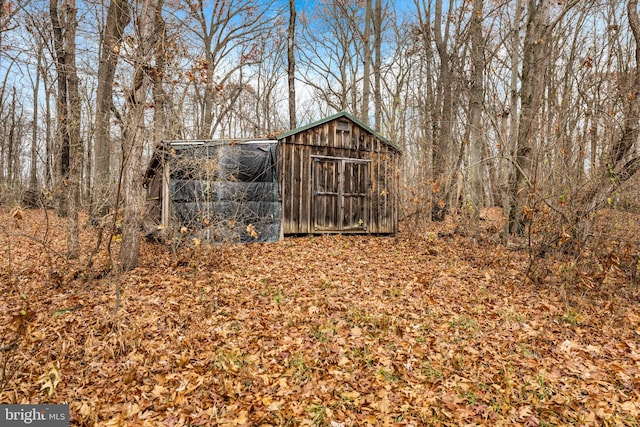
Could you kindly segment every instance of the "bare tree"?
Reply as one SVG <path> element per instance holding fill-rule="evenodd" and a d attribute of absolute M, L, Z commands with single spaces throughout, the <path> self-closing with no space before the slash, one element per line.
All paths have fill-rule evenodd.
<path fill-rule="evenodd" d="M 415 149 L 417 181 L 423 184 L 413 191 L 414 199 L 420 201 L 415 208 L 415 213 L 424 216 L 426 220 L 432 220 L 434 190 L 438 190 L 433 184 L 435 180 L 435 171 L 433 167 L 435 130 L 438 119 L 435 104 L 435 97 L 436 87 L 434 65 L 435 53 L 433 47 L 433 29 L 430 22 L 433 11 L 430 1 L 414 0 L 416 10 L 415 25 L 413 29 L 415 48 L 412 56 L 417 62 L 418 76 L 412 86 L 414 87 L 417 113 L 415 136 L 417 141 Z"/>
<path fill-rule="evenodd" d="M 31 126 L 31 141 L 29 153 L 30 164 L 28 186 L 24 201 L 30 205 L 42 204 L 41 183 L 48 187 L 51 183 L 50 158 L 49 151 L 52 145 L 50 135 L 51 119 L 50 102 L 52 89 L 51 69 L 53 65 L 52 58 L 53 51 L 51 42 L 52 38 L 49 13 L 33 8 L 21 14 L 26 33 L 22 34 L 30 39 L 24 42 L 29 47 L 29 51 L 34 56 L 25 60 L 29 63 L 36 66 L 27 68 L 29 78 L 33 92 L 31 107 L 33 120 Z M 41 97 L 44 92 L 44 115 L 40 109 Z M 44 152 L 40 149 L 43 138 L 45 147 Z"/>
<path fill-rule="evenodd" d="M 469 120 L 466 132 L 469 138 L 465 138 L 468 142 L 469 157 L 468 178 L 470 191 L 469 196 L 474 216 L 484 203 L 483 172 L 483 163 L 482 159 L 484 143 L 482 123 L 482 119 L 484 92 L 484 73 L 485 69 L 484 38 L 482 32 L 482 27 L 484 0 L 474 0 L 470 21 L 471 55 L 472 70 L 471 75 L 471 90 L 469 102 Z"/>
<path fill-rule="evenodd" d="M 22 1 L 12 2 L 4 0 L 0 0 L 0 63 L 5 72 L 0 87 L 0 123 L 1 137 L 5 140 L 0 149 L 0 201 L 5 194 L 5 189 L 10 189 L 13 196 L 15 196 L 15 190 L 18 165 L 19 140 L 22 136 L 22 104 L 16 97 L 16 85 L 9 82 L 10 72 L 16 63 L 21 52 L 16 53 L 12 55 L 4 45 L 6 36 L 19 26 L 16 19 L 18 12 L 24 5 Z"/>
<path fill-rule="evenodd" d="M 156 21 L 158 8 L 162 8 L 162 0 L 141 0 L 136 11 L 135 46 L 131 56 L 127 58 L 132 68 L 131 84 L 125 92 L 126 100 L 122 146 L 122 198 L 123 202 L 122 221 L 122 242 L 119 254 L 122 271 L 129 271 L 137 266 L 139 256 L 140 236 L 144 198 L 141 184 L 142 168 L 142 157 L 147 130 L 145 118 L 145 112 L 149 102 L 153 85 L 152 72 L 158 42 L 157 25 Z"/>
<path fill-rule="evenodd" d="M 320 3 L 319 7 L 312 13 L 305 15 L 301 32 L 300 55 L 299 59 L 301 80 L 313 91 L 316 101 L 320 104 L 322 113 L 341 111 L 351 111 L 354 115 L 362 117 L 362 100 L 365 91 L 360 90 L 363 71 L 360 65 L 363 61 L 363 40 L 364 36 L 362 32 L 363 20 L 360 7 L 357 3 L 343 0 L 328 0 Z"/>
<path fill-rule="evenodd" d="M 567 3 L 561 13 L 552 22 L 550 18 L 551 0 L 528 0 L 527 23 L 523 51 L 523 58 L 520 94 L 520 101 L 521 111 L 519 119 L 517 135 L 517 146 L 513 157 L 515 166 L 514 174 L 511 180 L 510 199 L 509 226 L 512 234 L 523 234 L 525 225 L 525 212 L 526 201 L 531 191 L 535 179 L 532 168 L 536 135 L 539 135 L 537 118 L 539 114 L 543 99 L 545 70 L 548 65 L 549 52 L 553 29 L 566 13 L 577 4 L 577 0 Z"/>
<path fill-rule="evenodd" d="M 17 27 L 17 23 L 13 20 L 16 15 L 23 5 L 22 2 L 15 2 L 4 0 L 0 0 L 0 46 L 2 46 L 3 36 L 4 33 Z"/>
<path fill-rule="evenodd" d="M 24 105 L 17 94 L 17 90 L 14 85 L 11 89 L 7 111 L 2 120 L 4 143 L 0 152 L 0 183 L 8 196 L 16 203 L 21 186 L 20 177 L 21 161 L 20 163 L 21 142 L 23 138 L 25 129 L 24 116 Z"/>
<path fill-rule="evenodd" d="M 201 45 L 197 47 L 200 58 L 195 61 L 194 72 L 191 76 L 200 113 L 197 133 L 200 138 L 212 138 L 228 112 L 233 108 L 240 93 L 239 91 L 227 92 L 228 97 L 222 98 L 222 88 L 231 83 L 236 83 L 239 90 L 245 82 L 242 73 L 247 67 L 252 65 L 261 57 L 256 39 L 269 30 L 275 19 L 270 13 L 272 1 L 246 0 L 230 2 L 215 2 L 211 5 L 201 1 L 185 0 L 189 13 L 184 27 L 191 31 Z"/>
<path fill-rule="evenodd" d="M 42 61 L 43 63 L 44 48 L 42 44 L 37 44 L 37 56 L 36 75 L 34 79 L 33 95 L 33 120 L 31 141 L 30 160 L 29 188 L 33 195 L 36 196 L 38 192 L 37 166 L 38 162 L 38 151 L 37 147 L 38 135 L 39 104 L 38 100 L 43 66 Z M 35 204 L 35 199 L 30 203 Z"/>
<path fill-rule="evenodd" d="M 432 153 L 433 183 L 434 190 L 433 195 L 432 218 L 437 221 L 442 221 L 451 208 L 451 196 L 453 192 L 453 181 L 460 166 L 462 158 L 462 145 L 458 149 L 454 143 L 454 121 L 456 105 L 454 73 L 455 61 L 455 54 L 459 49 L 455 46 L 450 46 L 451 28 L 454 10 L 452 1 L 448 3 L 449 9 L 443 16 L 443 0 L 435 0 L 435 10 L 433 28 L 433 39 L 439 59 L 438 74 L 435 96 L 435 106 L 439 127 L 436 131 Z"/>
<path fill-rule="evenodd" d="M 108 8 L 106 22 L 101 39 L 100 60 L 98 67 L 98 80 L 96 100 L 95 139 L 95 160 L 91 214 L 97 216 L 105 214 L 110 202 L 109 190 L 111 186 L 111 161 L 112 151 L 110 133 L 110 124 L 113 107 L 113 87 L 115 74 L 123 39 L 124 30 L 130 20 L 130 6 L 127 0 L 111 0 Z"/>
<path fill-rule="evenodd" d="M 616 190 L 637 174 L 640 169 L 640 157 L 637 152 L 638 140 L 640 136 L 640 22 L 638 7 L 638 0 L 629 0 L 627 4 L 627 13 L 629 24 L 635 45 L 634 53 L 635 61 L 635 66 L 627 71 L 619 87 L 620 96 L 623 101 L 623 111 L 621 129 L 617 138 L 608 148 L 603 163 L 597 171 L 595 177 L 578 197 L 575 212 L 575 238 L 573 243 L 578 249 L 590 236 L 592 231 L 593 213 L 606 206 Z"/>
<path fill-rule="evenodd" d="M 255 63 L 245 66 L 242 72 L 244 82 L 238 82 L 232 81 L 220 90 L 218 96 L 222 99 L 228 99 L 235 98 L 235 105 L 226 112 L 224 120 L 220 120 L 219 133 L 231 137 L 248 138 L 261 137 L 274 134 L 287 128 L 289 120 L 283 112 L 287 101 L 287 96 L 282 90 L 283 80 L 287 73 L 287 39 L 282 37 L 286 30 L 284 19 L 277 19 L 270 30 L 259 35 L 254 39 L 255 49 Z"/>
<path fill-rule="evenodd" d="M 291 129 L 297 128 L 296 107 L 296 91 L 295 87 L 296 75 L 295 53 L 296 41 L 295 35 L 296 29 L 296 5 L 295 0 L 289 0 L 289 24 L 287 34 L 287 54 L 288 66 L 287 70 L 288 84 L 288 91 L 289 97 L 288 101 L 289 111 L 289 125 Z"/>
<path fill-rule="evenodd" d="M 373 46 L 373 65 L 374 87 L 374 129 L 379 132 L 382 127 L 382 99 L 383 95 L 382 88 L 382 69 L 383 65 L 382 44 L 383 22 L 385 15 L 383 12 L 383 5 L 382 0 L 375 0 L 375 4 L 372 16 Z"/>
<path fill-rule="evenodd" d="M 35 76 L 29 68 L 28 75 L 33 92 L 32 103 L 32 113 L 31 140 L 29 158 L 29 172 L 28 187 L 23 200 L 28 205 L 35 206 L 43 201 L 41 199 L 42 194 L 40 188 L 38 177 L 38 166 L 40 162 L 41 153 L 39 152 L 40 126 L 40 111 L 41 83 L 45 84 L 45 94 L 47 91 L 47 74 L 49 71 L 49 62 L 46 56 L 48 46 L 46 29 L 49 28 L 48 24 L 48 18 L 40 12 L 24 13 L 25 30 L 30 37 L 29 43 L 35 56 L 31 61 L 35 61 Z"/>
<path fill-rule="evenodd" d="M 67 217 L 67 249 L 69 258 L 79 257 L 78 224 L 78 213 L 80 201 L 80 173 L 82 166 L 82 143 L 80 139 L 80 104 L 75 54 L 75 39 L 77 24 L 77 13 L 75 0 L 63 0 L 63 11 L 60 10 L 59 0 L 50 0 L 50 17 L 53 29 L 56 58 L 56 68 L 58 83 L 57 106 L 58 129 L 57 136 L 60 148 L 59 172 L 60 176 L 59 189 L 60 187 L 59 211 L 60 215 Z"/>
<path fill-rule="evenodd" d="M 159 0 L 154 11 L 154 29 L 157 39 L 155 43 L 155 62 L 154 67 L 150 72 L 153 83 L 153 142 L 162 141 L 169 133 L 171 137 L 176 130 L 175 121 L 167 112 L 170 102 L 170 97 L 166 92 L 164 87 L 167 64 L 171 55 L 170 42 L 168 38 L 166 24 L 162 11 L 164 4 L 164 0 Z"/>
<path fill-rule="evenodd" d="M 372 28 L 373 0 L 365 0 L 365 5 L 364 30 L 359 32 L 361 37 L 361 41 L 363 49 L 363 66 L 362 89 L 362 106 L 361 108 L 360 117 L 365 123 L 369 123 L 369 111 L 371 92 L 371 70 L 373 57 L 372 52 L 371 36 Z"/>
<path fill-rule="evenodd" d="M 253 136 L 265 136 L 286 129 L 287 122 L 290 126 L 291 119 L 284 121 L 280 112 L 287 101 L 281 90 L 283 77 L 288 71 L 288 60 L 284 53 L 285 40 L 281 36 L 284 29 L 276 23 L 272 31 L 266 33 L 259 39 L 262 58 L 255 66 L 251 67 L 255 70 L 252 78 L 255 96 L 249 105 L 255 105 L 255 128 L 257 132 Z"/>
<path fill-rule="evenodd" d="M 69 213 L 67 224 L 67 255 L 71 258 L 77 258 L 80 254 L 80 249 L 78 223 L 78 214 L 80 209 L 81 195 L 81 175 L 83 167 L 83 144 L 80 137 L 81 117 L 81 106 L 79 90 L 79 81 L 76 63 L 76 44 L 77 12 L 75 0 L 67 0 L 65 7 L 67 26 L 65 33 L 65 49 L 68 85 L 69 109 L 68 114 L 70 119 L 67 123 L 69 135 L 69 151 L 68 198 Z"/>
<path fill-rule="evenodd" d="M 57 182 L 60 183 L 67 179 L 69 166 L 69 155 L 70 139 L 68 126 L 67 122 L 68 118 L 68 84 L 65 48 L 65 39 L 62 25 L 59 14 L 58 0 L 50 0 L 50 18 L 52 25 L 53 32 L 56 64 L 57 82 L 56 112 L 57 116 L 56 145 L 60 148 L 55 152 L 59 152 L 56 167 Z M 68 213 L 68 209 L 66 195 L 58 188 L 55 192 L 58 199 L 58 214 L 65 217 Z"/>

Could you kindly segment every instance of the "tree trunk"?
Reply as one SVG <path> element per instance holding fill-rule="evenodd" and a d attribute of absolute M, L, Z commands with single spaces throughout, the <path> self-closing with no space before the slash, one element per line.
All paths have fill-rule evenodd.
<path fill-rule="evenodd" d="M 520 235 L 524 233 L 526 220 L 525 209 L 528 197 L 535 187 L 536 177 L 533 169 L 534 161 L 534 151 L 539 133 L 537 127 L 539 114 L 542 104 L 545 86 L 545 72 L 547 67 L 553 29 L 566 13 L 577 4 L 579 0 L 573 0 L 564 5 L 564 8 L 552 22 L 550 18 L 550 0 L 528 0 L 528 11 L 527 24 L 524 42 L 522 72 L 520 90 L 520 99 L 521 111 L 518 124 L 517 135 L 517 141 L 513 158 L 515 169 L 510 183 L 509 196 L 510 205 L 508 226 L 511 234 Z"/>
<path fill-rule="evenodd" d="M 45 165 L 45 186 L 48 191 L 53 190 L 55 173 L 55 144 L 53 136 L 52 112 L 51 103 L 53 84 L 50 83 L 48 77 L 48 73 L 43 73 L 43 81 L 45 89 L 45 144 L 46 148 L 45 153 L 46 160 Z"/>
<path fill-rule="evenodd" d="M 12 90 L 11 111 L 11 115 L 7 145 L 8 146 L 7 150 L 6 167 L 7 168 L 5 184 L 13 198 L 15 184 L 14 181 L 14 173 L 16 157 L 15 153 L 17 144 L 16 129 L 16 89 L 14 85 Z"/>
<path fill-rule="evenodd" d="M 165 0 L 157 0 L 154 18 L 154 32 L 157 39 L 155 45 L 155 66 L 152 70 L 151 75 L 153 82 L 153 125 L 153 142 L 156 143 L 164 139 L 167 133 L 167 129 L 173 130 L 173 126 L 169 124 L 173 121 L 168 118 L 166 113 L 167 105 L 167 95 L 164 89 L 164 78 L 167 59 L 166 57 L 168 47 L 166 41 L 166 24 L 162 15 L 162 8 Z"/>
<path fill-rule="evenodd" d="M 144 195 L 141 183 L 142 171 L 142 156 L 146 131 L 144 116 L 147 101 L 152 83 L 149 73 L 154 55 L 155 40 L 155 25 L 154 18 L 157 0 L 144 0 L 140 10 L 141 16 L 137 18 L 139 39 L 137 43 L 134 62 L 136 64 L 130 89 L 126 92 L 127 108 L 123 138 L 123 159 L 122 163 L 123 173 L 122 189 L 123 193 L 122 240 L 119 256 L 122 270 L 127 271 L 136 267 L 138 263 L 140 240 L 140 232 L 144 202 Z"/>
<path fill-rule="evenodd" d="M 484 93 L 483 81 L 485 64 L 484 53 L 484 40 L 482 32 L 483 0 L 474 0 L 470 29 L 471 34 L 472 74 L 471 78 L 472 82 L 469 105 L 469 164 L 469 174 L 468 178 L 470 191 L 469 196 L 473 215 L 475 216 L 484 203 L 483 174 L 484 165 L 482 161 L 483 148 L 484 144 L 482 125 L 482 113 Z"/>
<path fill-rule="evenodd" d="M 417 88 L 417 103 L 420 116 L 419 123 L 419 159 L 417 160 L 419 173 L 418 181 L 420 182 L 420 196 L 423 201 L 416 209 L 420 212 L 424 212 L 425 221 L 431 221 L 434 210 L 434 190 L 435 172 L 433 162 L 435 145 L 434 141 L 437 118 L 435 112 L 435 89 L 432 83 L 434 51 L 432 45 L 432 35 L 430 21 L 433 12 L 431 8 L 432 2 L 413 0 L 417 10 L 418 26 L 420 37 L 421 54 L 418 68 L 419 84 Z"/>
<path fill-rule="evenodd" d="M 296 5 L 295 0 L 289 0 L 289 6 L 290 10 L 288 32 L 287 34 L 288 42 L 287 54 L 288 64 L 287 74 L 288 78 L 288 91 L 289 95 L 288 99 L 289 113 L 289 125 L 291 129 L 295 129 L 297 126 L 296 109 L 296 100 L 295 77 L 296 68 L 295 57 L 295 36 L 296 14 Z"/>
<path fill-rule="evenodd" d="M 384 0 L 375 0 L 376 2 L 374 9 L 373 18 L 372 22 L 373 26 L 374 40 L 373 38 L 374 54 L 373 72 L 374 76 L 374 129 L 379 132 L 381 130 L 382 112 L 382 51 L 382 25 L 383 21 L 382 2 Z"/>
<path fill-rule="evenodd" d="M 56 166 L 54 182 L 54 196 L 57 200 L 58 214 L 62 217 L 68 216 L 68 209 L 65 186 L 68 178 L 69 166 L 69 155 L 70 145 L 68 127 L 67 123 L 68 117 L 68 98 L 66 60 L 63 31 L 60 21 L 58 9 L 58 0 L 50 0 L 49 10 L 54 39 L 54 48 L 56 60 L 57 86 L 58 91 L 56 99 L 56 107 L 57 125 L 54 154 L 56 157 Z"/>
<path fill-rule="evenodd" d="M 520 92 L 521 112 L 518 125 L 517 144 L 514 156 L 515 169 L 510 191 L 510 205 L 509 226 L 511 234 L 520 234 L 524 233 L 525 221 L 524 210 L 529 193 L 529 189 L 535 179 L 532 175 L 532 160 L 533 150 L 538 132 L 536 128 L 537 123 L 536 119 L 542 102 L 544 86 L 544 79 L 549 45 L 549 18 L 550 0 L 528 0 L 528 17 L 524 42 L 522 72 Z"/>
<path fill-rule="evenodd" d="M 57 0 L 50 0 L 50 18 L 53 26 L 57 76 L 58 80 L 57 108 L 58 126 L 58 139 L 60 143 L 59 210 L 60 215 L 67 218 L 67 257 L 72 258 L 78 258 L 80 250 L 78 235 L 78 212 L 80 205 L 80 172 L 82 168 L 82 144 L 80 140 L 80 111 L 79 84 L 76 67 L 75 54 L 75 42 L 77 23 L 77 13 L 75 0 L 67 0 L 63 2 L 64 9 L 62 15 Z M 64 28 L 61 23 L 61 15 L 64 19 Z"/>
<path fill-rule="evenodd" d="M 505 129 L 504 135 L 508 133 L 508 145 L 501 147 L 502 166 L 499 171 L 501 178 L 500 193 L 503 211 L 508 218 L 512 217 L 511 198 L 510 190 L 512 186 L 511 182 L 515 179 L 514 166 L 510 161 L 517 148 L 519 105 L 518 83 L 519 79 L 520 58 L 519 54 L 520 48 L 520 23 L 522 16 L 522 0 L 516 0 L 514 16 L 511 27 L 511 48 L 510 61 L 511 71 L 509 93 L 510 93 L 509 106 L 501 115 L 502 128 Z M 502 235 L 505 244 L 511 227 L 508 220 L 505 224 Z"/>
<path fill-rule="evenodd" d="M 453 94 L 452 87 L 453 79 L 451 67 L 451 58 L 447 47 L 449 27 L 447 18 L 443 36 L 442 21 L 442 0 L 436 0 L 434 23 L 434 39 L 440 62 L 436 108 L 441 108 L 440 129 L 434 141 L 432 166 L 434 170 L 433 199 L 434 197 L 432 219 L 436 221 L 442 221 L 449 210 L 449 199 L 451 183 L 449 179 L 454 162 L 451 158 L 454 152 L 452 140 L 453 122 Z M 448 11 L 447 16 L 451 15 Z"/>
<path fill-rule="evenodd" d="M 38 152 L 37 148 L 38 132 L 39 104 L 38 100 L 42 67 L 43 45 L 39 44 L 37 56 L 36 75 L 34 84 L 33 105 L 33 113 L 32 136 L 30 155 L 30 163 L 29 188 L 34 199 L 29 202 L 35 205 L 37 195 L 38 193 L 37 170 Z"/>
<path fill-rule="evenodd" d="M 69 212 L 67 222 L 67 257 L 72 258 L 79 258 L 80 252 L 78 221 L 78 215 L 80 208 L 80 183 L 83 164 L 83 146 L 80 136 L 81 114 L 81 108 L 79 92 L 79 82 L 76 65 L 75 43 L 77 23 L 77 12 L 75 0 L 65 0 L 66 23 L 65 40 L 65 64 L 67 68 L 69 110 L 68 111 L 69 118 L 67 122 L 69 138 L 69 166 L 67 194 Z"/>
<path fill-rule="evenodd" d="M 360 118 L 365 123 L 369 123 L 369 109 L 371 86 L 370 82 L 372 57 L 371 40 L 371 24 L 373 8 L 372 3 L 373 0 L 365 0 L 365 11 L 364 30 L 362 34 L 363 58 L 363 74 L 362 97 L 362 104 Z"/>
<path fill-rule="evenodd" d="M 130 7 L 126 0 L 111 0 L 107 13 L 106 24 L 101 42 L 100 55 L 100 61 L 98 67 L 98 82 L 96 98 L 95 151 L 95 160 L 93 186 L 93 193 L 91 197 L 91 215 L 95 217 L 106 214 L 111 202 L 110 190 L 111 176 L 111 153 L 110 122 L 113 99 L 112 95 L 114 78 L 122 42 L 124 29 L 130 20 Z"/>

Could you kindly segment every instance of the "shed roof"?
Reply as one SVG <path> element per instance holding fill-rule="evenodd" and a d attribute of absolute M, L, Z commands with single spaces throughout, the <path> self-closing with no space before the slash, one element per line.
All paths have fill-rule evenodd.
<path fill-rule="evenodd" d="M 359 126 L 369 133 L 377 137 L 383 142 L 399 152 L 401 152 L 401 148 L 375 131 L 363 122 L 352 115 L 345 111 L 342 111 L 314 122 L 308 124 L 291 130 L 276 136 L 277 139 L 280 140 L 315 127 L 337 119 L 343 117 L 345 117 Z"/>

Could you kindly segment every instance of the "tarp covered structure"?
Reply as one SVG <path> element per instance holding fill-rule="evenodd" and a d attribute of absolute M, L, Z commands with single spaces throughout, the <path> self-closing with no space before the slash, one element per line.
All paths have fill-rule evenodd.
<path fill-rule="evenodd" d="M 276 154 L 277 140 L 252 140 L 248 141 L 165 141 L 157 147 L 146 174 L 148 200 L 147 211 L 144 223 L 145 231 L 151 235 L 163 235 L 168 238 L 188 236 L 213 242 L 254 242 L 275 241 L 280 238 L 280 205 L 278 201 L 278 179 L 276 167 Z"/>

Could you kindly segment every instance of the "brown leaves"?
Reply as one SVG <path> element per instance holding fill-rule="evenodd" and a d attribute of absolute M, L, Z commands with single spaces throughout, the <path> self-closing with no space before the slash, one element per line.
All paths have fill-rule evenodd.
<path fill-rule="evenodd" d="M 249 224 L 248 226 L 247 224 L 246 230 L 247 234 L 255 239 L 257 239 L 259 236 L 258 232 L 256 230 L 254 225 L 253 224 Z"/>
<path fill-rule="evenodd" d="M 56 366 L 50 365 L 47 369 L 45 373 L 41 375 L 37 382 L 41 384 L 40 391 L 45 392 L 48 397 L 51 398 L 55 392 L 57 387 L 61 380 L 60 372 Z"/>
<path fill-rule="evenodd" d="M 157 245 L 143 245 L 142 266 L 122 277 L 123 306 L 116 317 L 111 312 L 114 296 L 110 278 L 85 284 L 72 278 L 57 290 L 51 287 L 35 246 L 16 254 L 23 277 L 21 292 L 35 309 L 18 357 L 25 367 L 0 397 L 0 403 L 29 402 L 71 402 L 72 425 L 316 425 L 339 426 L 370 425 L 564 425 L 574 423 L 623 425 L 638 416 L 640 379 L 638 334 L 640 319 L 636 306 L 626 300 L 615 301 L 615 319 L 605 302 L 571 300 L 557 288 L 530 285 L 521 274 L 527 264 L 527 255 L 454 237 L 441 241 L 436 230 L 417 237 L 326 236 L 289 239 L 278 243 L 199 248 L 198 258 L 188 263 L 175 263 L 171 252 Z M 1 332 L 9 331 L 12 315 L 18 316 L 25 300 L 17 293 L 8 291 L 0 302 Z M 7 245 L 0 235 L 0 252 Z"/>
<path fill-rule="evenodd" d="M 18 206 L 14 206 L 9 213 L 9 216 L 12 218 L 13 222 L 13 226 L 16 230 L 21 228 L 21 224 L 24 218 L 24 213 L 22 209 Z"/>

